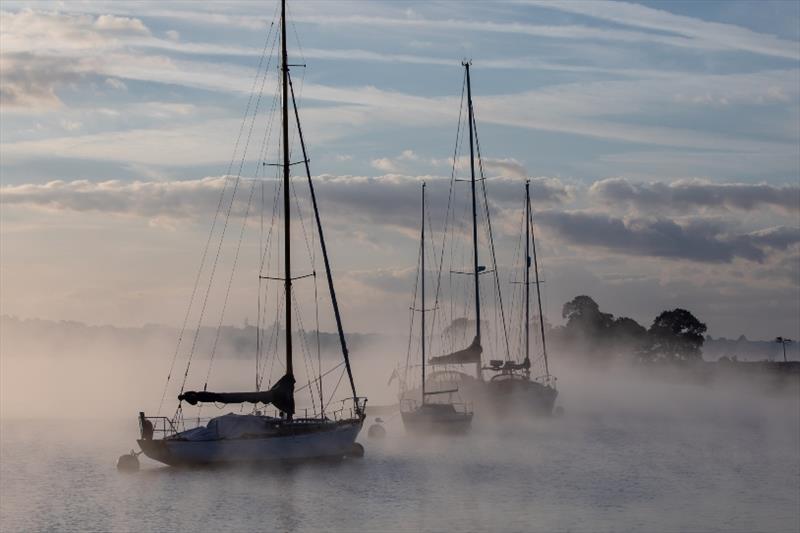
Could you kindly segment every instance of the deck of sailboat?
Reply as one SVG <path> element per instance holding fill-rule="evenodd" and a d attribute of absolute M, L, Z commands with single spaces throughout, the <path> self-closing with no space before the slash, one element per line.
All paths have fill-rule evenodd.
<path fill-rule="evenodd" d="M 473 417 L 473 413 L 465 404 L 443 403 L 406 404 L 406 407 L 401 401 L 401 416 L 404 426 L 408 430 L 416 433 L 439 434 L 443 433 L 454 434 L 462 434 L 469 431 Z"/>

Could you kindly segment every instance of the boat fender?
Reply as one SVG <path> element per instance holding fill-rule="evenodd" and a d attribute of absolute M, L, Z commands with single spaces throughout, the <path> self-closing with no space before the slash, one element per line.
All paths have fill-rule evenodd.
<path fill-rule="evenodd" d="M 357 442 L 354 442 L 350 451 L 346 455 L 347 457 L 360 458 L 364 457 L 365 451 L 363 445 Z"/>
<path fill-rule="evenodd" d="M 117 463 L 117 467 L 118 471 L 125 472 L 135 472 L 139 470 L 140 466 L 138 458 L 138 453 L 132 451 L 128 454 L 121 455 L 118 459 Z"/>
<path fill-rule="evenodd" d="M 375 423 L 370 426 L 368 430 L 368 437 L 374 439 L 383 439 L 386 435 L 386 431 L 384 427 L 379 423 Z"/>

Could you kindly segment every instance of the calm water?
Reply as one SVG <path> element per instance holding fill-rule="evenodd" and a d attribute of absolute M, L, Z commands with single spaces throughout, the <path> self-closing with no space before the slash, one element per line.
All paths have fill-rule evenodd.
<path fill-rule="evenodd" d="M 590 398 L 575 395 L 564 417 L 521 426 L 479 423 L 469 438 L 427 441 L 405 437 L 397 416 L 387 422 L 388 439 L 377 443 L 361 435 L 367 450 L 365 459 L 294 467 L 179 470 L 161 467 L 142 456 L 142 472 L 122 475 L 115 470 L 116 457 L 133 447 L 136 420 L 91 422 L 2 421 L 0 449 L 0 529 L 4 531 L 178 531 L 420 531 L 796 531 L 800 530 L 800 401 L 795 394 L 730 407 L 737 395 L 710 396 L 687 387 L 684 394 L 648 394 L 644 385 L 636 396 L 601 394 Z"/>

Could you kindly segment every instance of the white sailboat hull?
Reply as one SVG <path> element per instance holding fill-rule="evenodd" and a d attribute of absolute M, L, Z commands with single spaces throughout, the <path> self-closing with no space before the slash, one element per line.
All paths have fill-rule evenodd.
<path fill-rule="evenodd" d="M 319 430 L 295 434 L 287 433 L 227 439 L 195 441 L 172 438 L 149 440 L 139 440 L 140 447 L 147 456 L 157 461 L 170 465 L 202 465 L 244 463 L 259 463 L 281 461 L 296 461 L 326 458 L 341 458 L 353 453 L 356 439 L 361 429 L 361 421 L 355 420 L 351 422 L 333 422 L 323 425 Z"/>

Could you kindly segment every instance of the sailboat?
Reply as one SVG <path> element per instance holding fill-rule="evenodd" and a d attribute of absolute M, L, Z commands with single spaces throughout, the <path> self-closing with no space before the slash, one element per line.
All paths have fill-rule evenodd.
<path fill-rule="evenodd" d="M 512 359 L 509 343 L 492 234 L 490 214 L 486 200 L 486 192 L 475 121 L 471 87 L 470 62 L 466 61 L 462 63 L 465 70 L 469 148 L 471 218 L 471 249 L 472 263 L 470 272 L 456 272 L 472 278 L 472 293 L 474 312 L 474 335 L 469 345 L 459 350 L 431 358 L 430 365 L 447 367 L 431 375 L 438 383 L 459 385 L 466 395 L 480 408 L 487 408 L 497 415 L 520 409 L 525 412 L 534 414 L 551 413 L 557 392 L 552 385 L 555 381 L 547 370 L 543 379 L 531 379 L 530 372 L 529 342 L 526 342 L 525 357 L 520 363 Z M 481 274 L 492 274 L 495 285 L 501 323 L 499 327 L 505 349 L 496 347 L 503 358 L 490 358 L 488 366 L 483 363 L 484 347 L 480 280 Z M 491 252 L 492 269 L 488 270 L 480 264 L 478 232 L 478 204 L 477 185 L 481 181 L 485 211 L 480 213 L 485 217 Z M 454 365 L 468 365 L 475 364 L 475 377 L 450 368 Z M 493 373 L 487 380 L 484 376 L 484 370 Z M 480 175 L 476 177 L 476 159 Z M 528 271 L 526 267 L 526 289 L 528 285 Z M 529 201 L 525 211 L 530 215 Z M 454 158 L 454 177 L 456 162 Z M 471 321 L 463 320 L 467 325 Z"/>
<path fill-rule="evenodd" d="M 529 411 L 535 414 L 546 415 L 552 414 L 558 392 L 556 388 L 556 378 L 550 374 L 547 350 L 541 294 L 541 286 L 535 242 L 530 196 L 530 180 L 525 181 L 525 208 L 524 212 L 525 238 L 524 297 L 523 327 L 524 331 L 524 358 L 521 363 L 509 360 L 491 360 L 487 368 L 495 372 L 488 382 L 489 397 L 499 409 L 516 408 Z M 531 378 L 530 337 L 530 287 L 533 283 L 536 287 L 539 326 L 541 337 L 542 356 L 545 374 Z M 534 269 L 535 281 L 531 282 L 530 275 L 531 265 Z"/>
<path fill-rule="evenodd" d="M 357 395 L 328 256 L 295 96 L 287 58 L 286 1 L 281 0 L 280 23 L 281 51 L 281 103 L 282 153 L 282 177 L 283 205 L 283 245 L 284 272 L 282 278 L 268 278 L 283 282 L 283 305 L 285 312 L 285 374 L 267 390 L 258 390 L 260 381 L 257 373 L 255 391 L 237 392 L 213 392 L 206 390 L 186 390 L 181 386 L 176 414 L 171 418 L 139 414 L 140 438 L 137 442 L 146 456 L 168 465 L 183 465 L 262 462 L 344 457 L 363 454 L 363 447 L 355 442 L 365 419 L 366 399 Z M 290 96 L 293 108 L 323 261 L 345 368 L 349 381 L 351 395 L 341 409 L 326 413 L 322 405 L 322 373 L 318 377 L 321 410 L 311 415 L 296 416 L 292 333 L 293 281 L 292 273 L 291 237 L 289 123 L 289 102 Z M 182 414 L 183 402 L 193 406 L 199 404 L 236 405 L 253 404 L 253 412 L 244 414 L 231 413 L 209 419 L 207 424 L 186 429 L 186 421 Z M 270 405 L 278 411 L 273 415 L 265 415 L 263 409 Z M 187 363 L 184 385 L 190 368 Z M 259 274 L 259 282 L 266 277 Z"/>
<path fill-rule="evenodd" d="M 426 184 L 422 183 L 422 208 L 420 246 L 419 278 L 421 289 L 421 305 L 419 309 L 412 308 L 412 312 L 419 312 L 421 317 L 420 322 L 421 382 L 420 401 L 408 396 L 401 398 L 400 405 L 401 418 L 407 431 L 418 433 L 447 433 L 462 434 L 468 432 L 471 426 L 473 414 L 468 404 L 453 401 L 454 395 L 458 394 L 458 387 L 435 390 L 426 389 L 426 310 L 425 277 L 426 270 L 425 251 L 425 192 Z"/>

